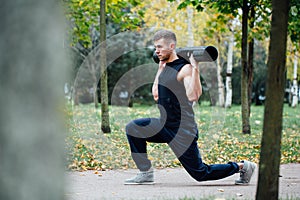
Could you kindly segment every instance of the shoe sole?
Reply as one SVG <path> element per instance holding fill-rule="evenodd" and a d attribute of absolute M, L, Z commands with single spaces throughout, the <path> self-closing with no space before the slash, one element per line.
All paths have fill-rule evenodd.
<path fill-rule="evenodd" d="M 243 183 L 235 182 L 235 185 L 241 185 L 245 186 L 249 185 L 249 183 L 245 183 L 247 182 Z"/>
<path fill-rule="evenodd" d="M 135 183 L 137 182 L 127 183 L 125 181 L 124 185 L 153 185 L 156 183 L 154 182 L 147 182 Z"/>

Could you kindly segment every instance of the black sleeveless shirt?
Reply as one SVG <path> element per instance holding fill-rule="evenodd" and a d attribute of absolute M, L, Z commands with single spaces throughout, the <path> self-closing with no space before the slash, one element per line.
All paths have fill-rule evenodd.
<path fill-rule="evenodd" d="M 166 127 L 171 128 L 178 128 L 180 127 L 193 128 L 197 125 L 194 120 L 194 112 L 192 106 L 193 103 L 188 100 L 183 82 L 179 82 L 177 79 L 177 75 L 178 73 L 184 65 L 189 64 L 184 58 L 180 58 L 172 62 L 168 63 L 167 62 L 165 67 L 161 73 L 158 79 L 158 95 L 159 97 L 158 102 L 158 106 L 160 111 L 161 119 L 165 124 Z"/>

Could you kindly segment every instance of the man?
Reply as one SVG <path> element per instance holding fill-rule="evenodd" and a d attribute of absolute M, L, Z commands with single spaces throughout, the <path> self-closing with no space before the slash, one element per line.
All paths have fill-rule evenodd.
<path fill-rule="evenodd" d="M 176 36 L 173 32 L 166 30 L 160 30 L 154 34 L 153 40 L 156 54 L 160 60 L 158 70 L 153 84 L 152 93 L 160 111 L 160 118 L 145 118 L 133 120 L 126 127 L 126 134 L 130 146 L 132 158 L 140 171 L 135 177 L 126 180 L 124 184 L 154 184 L 154 178 L 153 171 L 150 160 L 147 157 L 147 142 L 163 143 L 167 143 L 174 152 L 184 168 L 195 180 L 199 181 L 214 180 L 221 179 L 234 174 L 240 172 L 240 178 L 234 182 L 237 184 L 248 184 L 256 166 L 253 162 L 243 161 L 239 163 L 229 162 L 226 164 L 218 164 L 208 165 L 202 162 L 197 143 L 198 135 L 198 131 L 196 123 L 194 119 L 193 102 L 198 100 L 202 93 L 198 63 L 194 59 L 193 54 L 189 55 L 189 62 L 176 54 Z"/>

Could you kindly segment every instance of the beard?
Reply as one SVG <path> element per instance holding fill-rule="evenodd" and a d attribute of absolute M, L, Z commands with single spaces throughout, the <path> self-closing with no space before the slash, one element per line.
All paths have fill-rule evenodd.
<path fill-rule="evenodd" d="M 164 56 L 162 56 L 159 58 L 161 62 L 162 61 L 166 61 L 170 58 L 170 54 Z"/>

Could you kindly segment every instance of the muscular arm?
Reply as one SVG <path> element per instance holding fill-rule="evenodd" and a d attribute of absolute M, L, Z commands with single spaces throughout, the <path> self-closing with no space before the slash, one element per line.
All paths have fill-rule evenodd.
<path fill-rule="evenodd" d="M 184 85 L 186 90 L 186 94 L 190 102 L 191 101 L 198 101 L 198 100 L 202 93 L 202 86 L 200 81 L 200 77 L 198 63 L 194 60 L 193 56 L 191 59 L 190 57 L 191 64 L 188 64 L 184 66 L 178 75 L 178 80 L 183 82 Z"/>
<path fill-rule="evenodd" d="M 165 66 L 165 63 L 161 62 L 160 61 L 159 66 L 158 71 L 157 71 L 154 82 L 152 88 L 152 94 L 155 101 L 157 101 L 159 97 L 158 96 L 158 78 L 160 74 Z"/>
<path fill-rule="evenodd" d="M 190 102 L 191 101 L 198 101 L 202 93 L 202 85 L 201 87 L 200 77 L 198 69 L 195 68 L 197 67 L 191 66 L 189 68 L 189 74 L 183 78 L 183 82 L 186 89 L 186 94 Z"/>
<path fill-rule="evenodd" d="M 153 98 L 156 102 L 158 99 L 158 79 L 157 81 L 158 72 L 157 74 L 154 81 L 152 88 L 152 92 Z"/>

